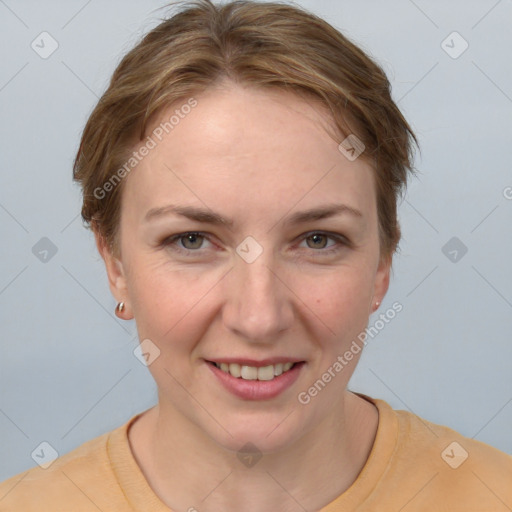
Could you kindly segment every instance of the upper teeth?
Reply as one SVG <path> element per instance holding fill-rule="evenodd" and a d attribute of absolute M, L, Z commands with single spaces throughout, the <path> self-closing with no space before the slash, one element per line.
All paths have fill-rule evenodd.
<path fill-rule="evenodd" d="M 278 376 L 287 371 L 295 364 L 291 362 L 286 363 L 279 363 L 275 365 L 270 365 L 263 367 L 242 366 L 236 363 L 226 364 L 228 363 L 215 363 L 216 366 L 226 373 L 230 373 L 233 377 L 240 378 L 247 380 L 271 380 L 276 376 Z"/>

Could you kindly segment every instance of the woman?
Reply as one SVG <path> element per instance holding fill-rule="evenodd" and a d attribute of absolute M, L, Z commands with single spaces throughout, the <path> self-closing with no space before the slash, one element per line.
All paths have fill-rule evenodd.
<path fill-rule="evenodd" d="M 205 0 L 196 2 L 154 29 L 123 59 L 85 128 L 73 171 L 83 190 L 82 216 L 92 227 L 121 319 L 136 319 L 142 357 L 158 385 L 159 403 L 118 428 L 61 457 L 47 468 L 35 468 L 4 482 L 0 488 L 0 510 L 207 511 L 502 510 L 512 507 L 512 457 L 405 411 L 395 411 L 383 401 L 350 392 L 346 387 L 362 352 L 369 315 L 378 309 L 388 289 L 393 254 L 400 238 L 396 204 L 411 171 L 413 132 L 390 97 L 388 78 L 374 62 L 327 23 L 295 7 L 271 3 L 237 2 L 218 7 Z"/>

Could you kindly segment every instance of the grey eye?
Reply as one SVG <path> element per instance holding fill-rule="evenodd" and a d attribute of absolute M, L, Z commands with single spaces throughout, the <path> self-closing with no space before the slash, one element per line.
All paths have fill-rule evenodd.
<path fill-rule="evenodd" d="M 201 248 L 201 246 L 203 242 L 204 236 L 201 235 L 196 233 L 192 233 L 181 236 L 179 240 L 184 240 L 183 245 L 185 249 L 189 249 L 192 250 Z M 189 246 L 187 246 L 187 242 L 188 243 L 192 244 Z"/>

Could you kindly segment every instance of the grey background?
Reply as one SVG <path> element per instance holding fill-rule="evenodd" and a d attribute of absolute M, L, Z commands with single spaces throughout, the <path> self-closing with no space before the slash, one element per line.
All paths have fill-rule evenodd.
<path fill-rule="evenodd" d="M 388 401 L 394 408 L 406 409 L 512 454 L 512 391 L 512 239 L 511 235 L 512 203 L 511 141 L 512 97 L 512 0 L 434 1 L 306 0 L 297 2 L 330 21 L 381 63 L 392 81 L 394 97 L 419 136 L 422 152 L 415 163 L 422 174 L 413 180 L 399 211 L 403 232 L 401 252 L 395 259 L 393 280 L 380 312 L 385 311 L 397 300 L 404 310 L 369 342 L 350 388 Z M 165 14 L 163 1 L 93 0 L 54 1 L 0 0 L 0 112 L 0 227 L 1 231 L 0 308 L 2 355 L 0 362 L 0 481 L 36 464 L 29 454 L 43 441 L 48 441 L 61 455 L 90 439 L 116 427 L 156 403 L 156 388 L 148 371 L 132 354 L 136 346 L 135 323 L 117 320 L 103 265 L 90 234 L 80 223 L 80 193 L 71 180 L 71 167 L 83 126 L 121 56 Z M 30 46 L 43 30 L 49 32 L 60 46 L 48 59 L 42 59 Z M 455 30 L 470 44 L 467 50 L 455 60 L 440 45 Z M 448 255 L 454 247 L 442 248 L 455 236 L 468 248 L 467 254 Z M 42 259 L 46 236 L 58 250 Z M 448 40 L 453 52 L 461 48 L 459 42 Z"/>

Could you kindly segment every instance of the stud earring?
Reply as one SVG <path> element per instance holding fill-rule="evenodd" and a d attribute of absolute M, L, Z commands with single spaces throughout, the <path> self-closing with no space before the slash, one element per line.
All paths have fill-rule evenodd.
<path fill-rule="evenodd" d="M 115 312 L 118 317 L 120 316 L 120 313 L 124 312 L 125 306 L 124 302 L 119 302 L 116 307 Z"/>

